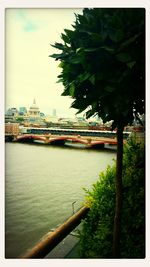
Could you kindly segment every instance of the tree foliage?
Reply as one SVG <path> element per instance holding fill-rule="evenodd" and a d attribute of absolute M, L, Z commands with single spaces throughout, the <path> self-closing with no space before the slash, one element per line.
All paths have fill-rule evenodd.
<path fill-rule="evenodd" d="M 131 138 L 125 146 L 124 150 L 123 165 L 123 194 L 124 198 L 122 214 L 121 234 L 120 243 L 121 258 L 145 258 L 145 153 L 144 144 L 136 142 L 135 138 Z M 101 173 L 97 182 L 93 185 L 92 190 L 86 190 L 86 202 L 90 207 L 87 219 L 84 220 L 82 229 L 80 232 L 81 257 L 86 258 L 112 258 L 112 247 L 113 233 L 112 235 L 114 213 L 115 201 L 115 165 L 107 168 L 106 172 Z"/>
<path fill-rule="evenodd" d="M 63 43 L 55 43 L 53 46 L 61 51 L 61 53 L 51 55 L 54 59 L 62 61 L 58 66 L 63 69 L 59 77 L 59 81 L 63 83 L 64 87 L 64 91 L 62 95 L 68 95 L 75 99 L 71 107 L 78 109 L 78 113 L 86 110 L 87 117 L 97 114 L 105 121 L 114 120 L 114 127 L 117 126 L 118 121 L 122 120 L 123 124 L 125 125 L 133 120 L 133 107 L 135 115 L 144 113 L 144 106 L 145 92 L 144 88 L 145 84 L 145 61 L 144 51 L 145 47 L 144 43 L 145 39 L 144 20 L 144 9 L 139 8 L 104 8 L 100 9 L 94 8 L 92 9 L 83 9 L 83 15 L 76 15 L 76 20 L 72 30 L 65 29 L 61 36 Z"/>
<path fill-rule="evenodd" d="M 54 59 L 62 61 L 58 66 L 63 69 L 59 77 L 59 82 L 62 82 L 64 86 L 64 91 L 62 95 L 70 95 L 74 100 L 71 106 L 77 109 L 79 113 L 85 110 L 87 118 L 97 114 L 102 118 L 104 122 L 113 120 L 113 128 L 117 126 L 117 150 L 116 173 L 116 200 L 114 222 L 113 251 L 113 256 L 119 258 L 120 254 L 119 250 L 120 246 L 120 228 L 122 205 L 122 167 L 123 145 L 123 129 L 125 125 L 132 122 L 134 117 L 144 113 L 145 87 L 145 9 L 139 8 L 106 8 L 98 9 L 83 9 L 83 15 L 76 15 L 76 20 L 73 26 L 74 30 L 65 29 L 61 36 L 63 43 L 55 43 L 53 46 L 61 51 L 61 53 L 51 55 Z"/>

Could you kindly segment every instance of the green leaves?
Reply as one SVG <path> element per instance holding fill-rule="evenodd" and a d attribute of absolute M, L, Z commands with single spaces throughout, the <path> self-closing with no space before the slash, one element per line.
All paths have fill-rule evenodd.
<path fill-rule="evenodd" d="M 60 43 L 55 43 L 54 45 L 50 45 L 53 47 L 61 50 L 65 50 L 64 45 Z"/>
<path fill-rule="evenodd" d="M 69 92 L 70 96 L 74 97 L 75 95 L 75 87 L 74 83 L 71 83 L 71 84 L 69 88 Z"/>
<path fill-rule="evenodd" d="M 63 68 L 64 66 L 63 60 L 62 62 L 60 62 L 58 66 L 59 68 Z"/>
<path fill-rule="evenodd" d="M 61 54 L 54 54 L 50 56 L 61 62 L 59 66 L 62 70 L 60 82 L 64 84 L 64 91 L 63 95 L 68 95 L 77 100 L 72 107 L 82 110 L 92 106 L 93 102 L 97 101 L 97 108 L 87 113 L 88 117 L 98 113 L 104 120 L 109 119 L 114 120 L 114 125 L 117 125 L 120 115 L 125 125 L 132 120 L 133 107 L 133 103 L 136 103 L 138 99 L 145 97 L 144 93 L 145 89 L 144 79 L 145 75 L 144 70 L 144 41 L 144 25 L 145 21 L 143 9 L 117 8 L 89 8 L 83 10 L 83 15 L 76 15 L 76 20 L 73 26 L 73 30 L 65 29 L 61 35 L 62 43 L 58 42 L 53 45 L 56 49 L 61 50 Z M 136 105 L 137 113 L 143 110 L 140 105 Z M 100 100 L 100 105 L 98 104 Z"/>
<path fill-rule="evenodd" d="M 116 43 L 122 41 L 122 40 L 124 37 L 124 33 L 122 29 L 121 28 L 117 30 L 115 29 L 110 29 L 109 32 L 109 36 L 113 42 L 114 41 Z"/>
<path fill-rule="evenodd" d="M 105 89 L 107 92 L 111 92 L 115 91 L 115 88 L 111 86 L 106 86 Z"/>
<path fill-rule="evenodd" d="M 69 43 L 71 42 L 68 40 L 72 39 L 72 38 L 74 35 L 74 31 L 67 29 L 64 30 L 68 39 L 67 40 L 68 44 Z"/>
<path fill-rule="evenodd" d="M 133 35 L 121 44 L 121 47 L 124 48 L 132 44 L 132 43 L 136 43 L 135 42 L 142 34 L 141 30 L 138 34 Z M 139 20 L 139 23 L 143 23 L 143 21 L 140 22 Z"/>
<path fill-rule="evenodd" d="M 122 53 L 124 52 L 117 54 L 116 57 L 120 62 L 129 62 L 131 59 L 131 57 L 129 53 L 124 53 L 126 52 Z"/>
<path fill-rule="evenodd" d="M 88 47 L 90 48 L 86 48 L 85 47 L 84 52 L 98 52 L 100 48 L 98 47 L 94 48 L 96 47 L 91 48 L 93 47 Z"/>
<path fill-rule="evenodd" d="M 91 75 L 90 73 L 86 72 L 82 73 L 84 74 L 80 74 L 77 78 L 78 81 L 82 83 L 83 82 L 88 79 Z"/>
<path fill-rule="evenodd" d="M 90 82 L 94 85 L 95 83 L 95 75 L 93 75 L 89 77 Z"/>
<path fill-rule="evenodd" d="M 89 34 L 88 32 L 90 40 L 94 42 L 95 44 L 99 44 L 99 46 L 102 42 L 103 44 L 103 39 L 101 35 L 100 34 L 95 32 L 93 33 L 89 32 Z"/>
<path fill-rule="evenodd" d="M 101 49 L 103 49 L 109 52 L 114 52 L 115 51 L 114 48 L 107 46 L 102 46 Z"/>
<path fill-rule="evenodd" d="M 94 115 L 95 111 L 94 113 L 93 109 L 89 110 L 86 112 L 86 117 L 87 119 Z"/>
<path fill-rule="evenodd" d="M 69 44 L 70 42 L 70 40 L 68 36 L 62 33 L 61 36 L 61 37 L 64 42 Z"/>
<path fill-rule="evenodd" d="M 127 65 L 131 70 L 136 63 L 136 61 L 130 61 L 132 62 L 128 62 Z"/>
<path fill-rule="evenodd" d="M 61 59 L 62 60 L 66 58 L 67 58 L 68 55 L 64 53 L 60 53 L 62 54 L 54 54 L 49 56 L 56 59 L 56 60 L 60 60 Z"/>
<path fill-rule="evenodd" d="M 80 53 L 79 52 L 83 51 L 83 49 L 84 48 L 80 47 L 76 49 L 76 53 Z"/>
<path fill-rule="evenodd" d="M 125 146 L 123 159 L 123 194 L 124 200 L 123 204 L 122 217 L 121 240 L 120 244 L 121 252 L 121 258 L 143 258 L 145 254 L 145 207 L 145 200 L 144 183 L 145 179 L 144 175 L 145 159 L 145 153 L 144 144 L 137 142 L 136 138 L 131 138 Z M 112 235 L 115 200 L 115 167 L 116 161 L 112 167 L 109 166 L 105 172 L 100 173 L 98 181 L 93 185 L 91 190 L 85 190 L 85 204 L 90 205 L 90 210 L 88 214 L 87 219 L 83 221 L 83 225 L 80 232 L 81 256 L 83 258 L 112 258 L 111 250 L 113 236 Z"/>

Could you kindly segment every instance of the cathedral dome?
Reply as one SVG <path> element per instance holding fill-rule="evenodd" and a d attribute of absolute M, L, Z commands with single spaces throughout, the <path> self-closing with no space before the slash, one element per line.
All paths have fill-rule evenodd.
<path fill-rule="evenodd" d="M 36 104 L 36 102 L 34 98 L 33 103 L 30 107 L 29 112 L 30 117 L 31 116 L 39 116 L 40 113 L 39 108 Z"/>

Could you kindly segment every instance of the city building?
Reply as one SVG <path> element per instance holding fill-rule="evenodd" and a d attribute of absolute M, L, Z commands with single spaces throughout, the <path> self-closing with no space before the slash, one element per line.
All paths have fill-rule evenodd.
<path fill-rule="evenodd" d="M 40 110 L 34 98 L 33 103 L 30 107 L 28 111 L 27 108 L 23 106 L 19 107 L 19 109 L 13 107 L 8 109 L 5 114 L 5 123 L 9 123 L 7 122 L 14 123 L 18 123 L 21 125 L 31 126 L 30 125 L 46 126 L 46 124 L 44 120 L 45 119 L 45 115 L 42 111 L 41 113 Z"/>
<path fill-rule="evenodd" d="M 34 98 L 33 103 L 30 107 L 29 112 L 29 117 L 31 117 L 36 118 L 40 116 L 40 112 L 39 108 L 36 104 L 36 102 Z"/>
<path fill-rule="evenodd" d="M 7 122 L 9 123 L 5 123 L 5 135 L 18 135 L 19 133 L 19 123 L 13 123 Z"/>
<path fill-rule="evenodd" d="M 56 109 L 53 109 L 53 111 L 52 116 L 54 117 L 58 116 L 57 115 Z"/>
<path fill-rule="evenodd" d="M 44 119 L 45 115 L 43 112 L 42 112 L 40 112 L 40 117 L 43 117 Z"/>
<path fill-rule="evenodd" d="M 27 108 L 25 107 L 20 107 L 19 110 L 19 115 L 22 115 L 23 116 L 27 114 Z"/>
<path fill-rule="evenodd" d="M 13 116 L 18 115 L 18 111 L 17 108 L 12 107 L 14 108 L 9 108 L 6 112 L 6 116 Z"/>

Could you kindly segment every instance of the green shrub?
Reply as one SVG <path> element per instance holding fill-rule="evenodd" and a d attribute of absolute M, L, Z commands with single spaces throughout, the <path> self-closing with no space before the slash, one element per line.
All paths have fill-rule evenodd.
<path fill-rule="evenodd" d="M 121 258 L 145 258 L 145 191 L 144 193 L 145 185 L 145 159 L 144 144 L 136 142 L 135 138 L 132 137 L 125 146 L 124 150 L 123 165 L 123 203 L 121 229 L 121 240 L 120 244 L 121 250 Z M 82 258 L 112 258 L 113 227 L 115 204 L 115 171 L 116 167 L 114 163 L 113 167 L 108 167 L 105 173 L 104 172 L 100 173 L 99 179 L 93 186 L 91 191 L 86 190 L 86 204 L 90 206 L 90 210 L 87 217 L 83 222 L 83 226 L 80 232 L 80 253 Z"/>

